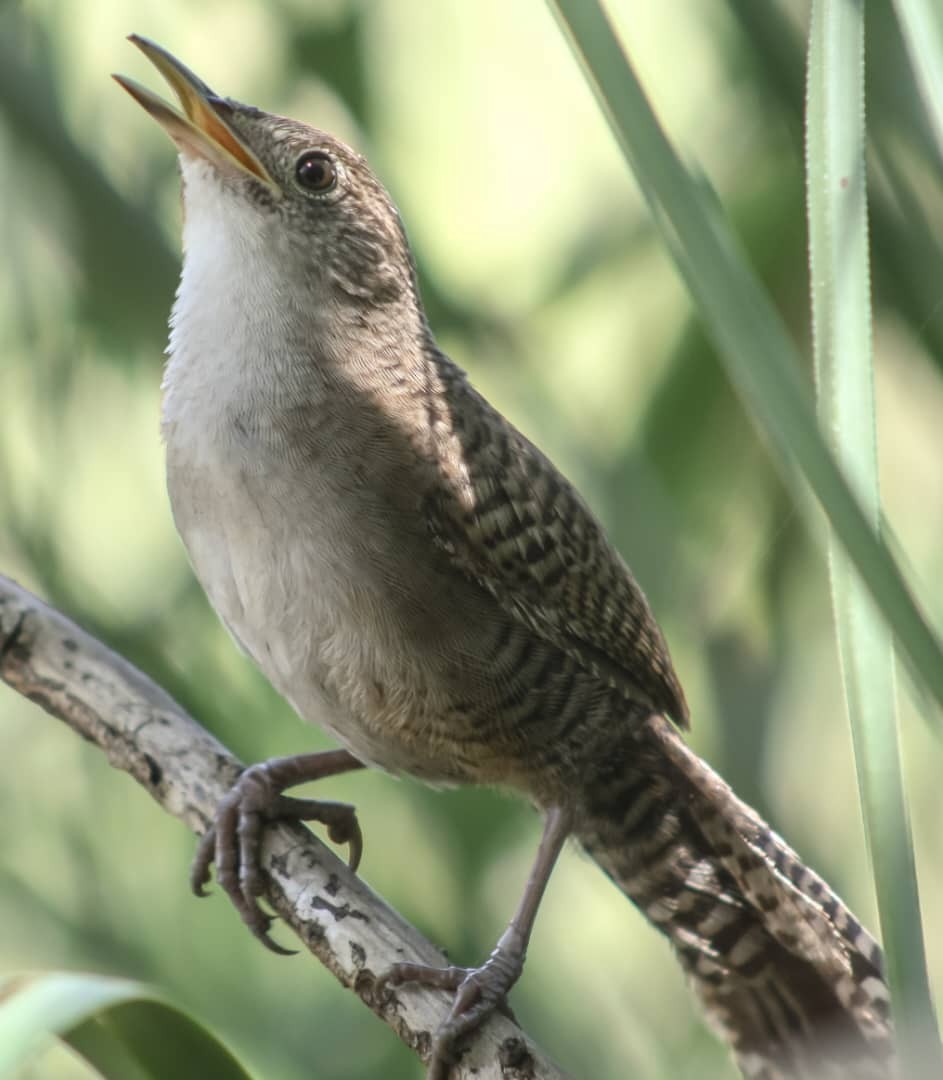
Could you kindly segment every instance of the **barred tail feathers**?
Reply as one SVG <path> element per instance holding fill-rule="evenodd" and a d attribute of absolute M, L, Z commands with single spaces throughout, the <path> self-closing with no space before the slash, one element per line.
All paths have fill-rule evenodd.
<path fill-rule="evenodd" d="M 743 1074 L 753 1080 L 816 1080 L 853 1076 L 884 1080 L 895 1075 L 889 1003 L 880 948 L 830 888 L 689 748 L 666 719 L 651 716 L 624 755 L 614 754 L 598 773 L 586 799 L 587 815 L 577 833 L 585 849 L 656 927 L 670 939 L 711 1024 L 732 1047 Z"/>

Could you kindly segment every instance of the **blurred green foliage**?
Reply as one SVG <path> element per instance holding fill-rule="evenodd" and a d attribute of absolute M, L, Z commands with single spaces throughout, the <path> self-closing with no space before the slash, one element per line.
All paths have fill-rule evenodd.
<path fill-rule="evenodd" d="M 321 732 L 301 724 L 229 642 L 193 581 L 169 519 L 157 429 L 161 353 L 178 261 L 179 204 L 172 146 L 106 78 L 118 69 L 156 86 L 154 73 L 122 37 L 134 30 L 166 44 L 221 92 L 334 130 L 364 151 L 398 200 L 415 247 L 430 318 L 442 344 L 496 403 L 554 457 L 591 500 L 644 585 L 669 638 L 694 714 L 693 744 L 840 890 L 869 926 L 876 924 L 842 701 L 824 566 L 732 393 L 651 230 L 619 154 L 548 12 L 538 3 L 318 0 L 60 4 L 36 0 L 0 9 L 0 228 L 7 259 L 0 286 L 0 569 L 33 587 L 148 671 L 246 760 L 329 745 Z M 265 954 L 219 897 L 198 904 L 185 888 L 192 838 L 63 726 L 0 687 L 0 817 L 0 967 L 85 968 L 153 982 L 215 1027 L 261 1078 L 418 1077 L 417 1061 L 315 963 Z M 705 169 L 797 339 L 809 339 L 801 142 L 805 8 L 801 2 L 631 5 L 609 5 L 671 137 Z M 943 347 L 943 176 L 888 5 L 868 5 L 870 170 L 879 423 L 884 504 L 925 608 L 938 625 L 943 615 L 943 472 L 939 469 Z M 667 947 L 590 864 L 570 852 L 553 877 L 514 1004 L 520 1020 L 574 1075 L 598 1078 L 731 1076 L 722 1051 L 702 1029 Z M 437 792 L 374 774 L 332 780 L 332 795 L 359 803 L 367 843 L 362 874 L 459 962 L 478 962 L 491 948 L 519 894 L 539 831 L 532 812 L 492 791 Z M 939 826 L 939 747 L 903 701 L 904 750 L 933 973 L 943 970 L 943 838 Z M 74 1075 L 59 1056 L 48 1060 L 46 1076 Z"/>
<path fill-rule="evenodd" d="M 100 1076 L 121 1080 L 146 1080 L 158 1077 L 172 1077 L 176 1080 L 250 1080 L 249 1075 L 207 1028 L 138 982 L 108 976 L 72 972 L 0 976 L 0 1076 L 14 1075 L 33 1065 L 37 1052 L 44 1053 L 51 1033 L 61 1040 L 60 1053 L 68 1046 L 74 1053 L 73 1064 L 84 1063 Z"/>

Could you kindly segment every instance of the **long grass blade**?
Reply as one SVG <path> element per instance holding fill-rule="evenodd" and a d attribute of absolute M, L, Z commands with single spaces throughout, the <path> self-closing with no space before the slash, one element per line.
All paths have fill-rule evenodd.
<path fill-rule="evenodd" d="M 815 361 L 820 419 L 875 531 L 881 527 L 872 360 L 864 120 L 864 6 L 854 0 L 814 0 L 809 41 L 807 104 L 807 179 Z M 859 575 L 832 533 L 830 544 L 830 570 L 836 626 L 847 707 L 852 730 L 861 803 L 870 853 L 900 1047 L 902 1076 L 943 1075 L 929 985 L 912 843 L 904 793 L 897 725 L 893 643 L 890 632 Z"/>
<path fill-rule="evenodd" d="M 841 542 L 894 633 L 903 658 L 916 678 L 943 704 L 943 648 L 918 608 L 895 560 L 850 489 L 819 429 L 810 395 L 801 378 L 798 353 L 770 299 L 753 272 L 705 185 L 692 179 L 669 144 L 598 0 L 548 0 L 599 102 L 649 204 L 663 236 L 715 340 L 729 376 L 760 430 L 765 434 L 789 483 L 800 473 L 816 495 Z"/>
<path fill-rule="evenodd" d="M 897 15 L 931 127 L 934 133 L 939 155 L 943 158 L 943 9 L 938 0 L 893 0 Z"/>

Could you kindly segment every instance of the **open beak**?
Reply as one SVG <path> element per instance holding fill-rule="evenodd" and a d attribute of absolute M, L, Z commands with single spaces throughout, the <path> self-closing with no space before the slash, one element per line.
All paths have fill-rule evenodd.
<path fill-rule="evenodd" d="M 180 152 L 205 159 L 222 171 L 247 173 L 277 192 L 278 186 L 266 168 L 241 137 L 226 120 L 224 110 L 228 108 L 210 88 L 182 63 L 161 47 L 146 38 L 133 34 L 128 37 L 159 70 L 179 98 L 183 113 L 172 107 L 139 83 L 122 75 L 113 75 L 114 79 L 157 120 L 175 142 Z"/>

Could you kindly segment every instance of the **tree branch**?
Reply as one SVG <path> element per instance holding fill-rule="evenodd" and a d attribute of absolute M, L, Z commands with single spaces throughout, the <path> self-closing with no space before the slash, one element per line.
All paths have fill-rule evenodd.
<path fill-rule="evenodd" d="M 140 670 L 13 581 L 0 575 L 0 679 L 103 750 L 112 765 L 132 775 L 165 810 L 199 834 L 205 830 L 217 804 L 244 766 Z M 425 1061 L 428 1056 L 432 1034 L 449 1013 L 450 995 L 425 988 L 402 987 L 385 1003 L 373 999 L 375 977 L 399 960 L 443 966 L 444 955 L 394 911 L 311 833 L 299 825 L 278 824 L 267 828 L 261 861 L 270 881 L 267 900 L 310 951 Z M 561 1080 L 565 1075 L 508 1018 L 497 1014 L 486 1023 L 450 1074 L 457 1080 Z"/>

